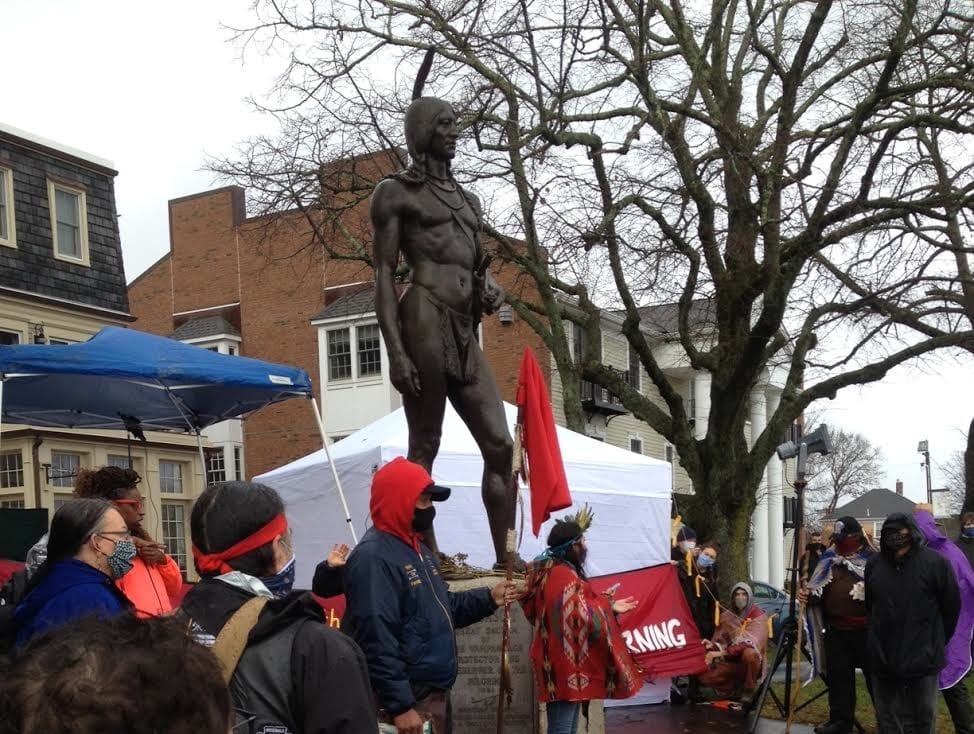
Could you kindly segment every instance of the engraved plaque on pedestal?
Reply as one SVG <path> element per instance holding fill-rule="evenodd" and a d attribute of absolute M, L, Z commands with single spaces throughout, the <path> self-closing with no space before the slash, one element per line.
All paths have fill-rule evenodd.
<path fill-rule="evenodd" d="M 453 726 L 455 734 L 483 734 L 496 731 L 503 616 L 503 609 L 498 609 L 491 617 L 458 631 L 456 636 L 459 665 L 458 678 L 452 690 Z M 510 706 L 505 706 L 504 734 L 538 734 L 538 710 L 529 658 L 532 629 L 517 604 L 511 607 L 511 632 L 509 648 L 509 658 L 513 688 L 513 698 Z M 500 578 L 482 578 L 469 580 L 448 582 L 452 592 L 499 583 Z"/>

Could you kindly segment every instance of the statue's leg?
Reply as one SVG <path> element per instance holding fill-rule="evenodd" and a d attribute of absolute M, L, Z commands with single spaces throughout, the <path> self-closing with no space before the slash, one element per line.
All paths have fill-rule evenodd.
<path fill-rule="evenodd" d="M 421 391 L 417 397 L 403 396 L 403 405 L 409 431 L 408 459 L 422 465 L 431 473 L 439 449 L 447 394 L 447 384 L 441 360 L 444 352 L 440 324 L 440 314 L 436 307 L 420 294 L 407 292 L 400 302 L 400 316 L 404 342 L 419 375 Z M 424 541 L 434 553 L 438 552 L 434 529 L 430 528 L 423 536 Z"/>
<path fill-rule="evenodd" d="M 515 499 L 512 494 L 512 442 L 501 396 L 491 368 L 478 345 L 472 343 L 471 348 L 475 349 L 476 379 L 471 385 L 453 387 L 450 392 L 451 402 L 471 432 L 481 451 L 484 462 L 484 470 L 482 480 L 482 496 L 487 514 L 497 562 L 502 565 L 506 560 L 506 539 L 508 530 L 514 529 Z"/>

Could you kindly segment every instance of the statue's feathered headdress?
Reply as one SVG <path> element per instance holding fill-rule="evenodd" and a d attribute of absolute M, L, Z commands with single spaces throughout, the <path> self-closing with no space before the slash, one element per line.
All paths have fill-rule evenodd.
<path fill-rule="evenodd" d="M 423 89 L 431 68 L 435 55 L 435 49 L 429 48 L 426 53 L 418 71 L 414 84 L 412 95 L 412 100 L 420 99 L 423 95 Z"/>

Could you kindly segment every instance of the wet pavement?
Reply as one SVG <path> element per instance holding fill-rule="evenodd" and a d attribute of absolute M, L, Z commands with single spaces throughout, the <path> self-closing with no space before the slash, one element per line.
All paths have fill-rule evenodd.
<path fill-rule="evenodd" d="M 692 705 L 672 706 L 668 704 L 609 708 L 605 713 L 605 734 L 708 734 L 712 732 L 722 734 L 746 734 L 748 730 L 748 720 L 742 712 L 723 709 L 708 705 Z M 762 719 L 758 724 L 755 734 L 778 734 L 785 731 L 785 722 Z M 794 734 L 812 734 L 812 727 L 794 723 L 790 731 Z"/>

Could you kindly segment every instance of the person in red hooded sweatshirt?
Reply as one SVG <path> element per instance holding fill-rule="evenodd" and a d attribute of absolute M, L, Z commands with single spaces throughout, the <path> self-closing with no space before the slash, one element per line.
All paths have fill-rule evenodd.
<path fill-rule="evenodd" d="M 516 584 L 503 580 L 495 586 L 450 593 L 431 550 L 421 542 L 421 534 L 431 526 L 435 513 L 434 502 L 447 500 L 452 490 L 436 485 L 424 467 L 400 457 L 384 465 L 373 475 L 370 508 L 373 524 L 348 558 L 344 574 L 346 605 L 341 628 L 359 644 L 367 659 L 372 687 L 382 716 L 395 725 L 399 734 L 422 734 L 425 719 L 432 719 L 436 734 L 451 734 L 450 692 L 458 673 L 454 631 L 484 619 L 502 604 L 518 599 Z"/>

